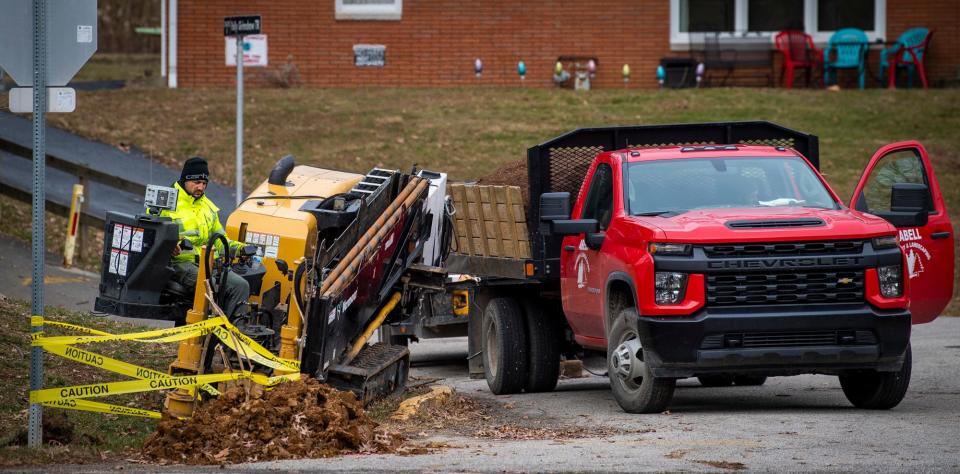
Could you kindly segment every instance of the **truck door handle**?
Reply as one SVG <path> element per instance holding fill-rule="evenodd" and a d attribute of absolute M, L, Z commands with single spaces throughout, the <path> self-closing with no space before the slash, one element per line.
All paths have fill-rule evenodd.
<path fill-rule="evenodd" d="M 931 238 L 934 239 L 942 239 L 947 238 L 951 235 L 949 231 L 945 231 L 943 232 L 936 232 L 931 234 Z"/>
<path fill-rule="evenodd" d="M 565 251 L 571 252 L 575 250 L 575 246 L 571 245 L 566 245 L 564 248 Z"/>

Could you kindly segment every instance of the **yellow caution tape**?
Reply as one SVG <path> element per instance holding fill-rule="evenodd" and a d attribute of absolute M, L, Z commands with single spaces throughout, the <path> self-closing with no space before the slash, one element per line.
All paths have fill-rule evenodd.
<path fill-rule="evenodd" d="M 237 380 L 251 378 L 253 374 L 245 372 L 231 372 L 218 374 L 196 375 L 172 377 L 165 379 L 137 380 L 103 383 L 36 390 L 30 392 L 30 403 L 39 403 L 51 401 L 77 399 L 171 389 L 196 387 L 200 385 L 230 380 Z M 265 375 L 262 380 L 266 380 Z"/>
<path fill-rule="evenodd" d="M 113 335 L 110 333 L 94 329 L 68 323 L 50 320 L 42 320 L 41 325 L 46 325 L 64 328 L 69 329 L 74 331 L 97 335 Z"/>
<path fill-rule="evenodd" d="M 227 322 L 224 326 L 211 328 L 211 333 L 215 335 L 227 346 L 239 355 L 245 358 L 274 369 L 278 368 L 291 370 L 299 372 L 299 361 L 281 358 L 276 356 L 256 342 L 240 332 L 238 329 Z"/>
<path fill-rule="evenodd" d="M 45 349 L 49 352 L 71 360 L 119 374 L 145 380 L 173 378 L 169 374 L 132 364 L 71 346 L 51 345 L 44 345 Z M 219 391 L 209 385 L 201 385 L 201 389 L 214 396 L 219 395 Z"/>
<path fill-rule="evenodd" d="M 30 392 L 30 402 L 52 407 L 152 418 L 160 418 L 160 412 L 91 401 L 85 398 L 172 389 L 186 389 L 195 394 L 197 387 L 213 395 L 220 393 L 209 384 L 225 381 L 247 379 L 269 388 L 283 382 L 300 379 L 299 361 L 280 358 L 247 336 L 221 316 L 211 318 L 185 326 L 125 334 L 114 334 L 73 324 L 54 321 L 46 321 L 40 316 L 33 316 L 31 320 L 31 326 L 41 326 L 45 324 L 88 334 L 84 336 L 63 336 L 45 337 L 43 331 L 31 334 L 31 344 L 67 359 L 138 379 L 134 380 L 35 390 Z M 271 368 L 291 370 L 292 373 L 269 377 L 263 374 L 244 371 L 202 375 L 174 376 L 75 347 L 74 344 L 96 343 L 118 341 L 131 341 L 153 343 L 173 342 L 207 335 L 213 334 L 241 357 Z"/>
<path fill-rule="evenodd" d="M 42 403 L 43 406 L 68 409 L 121 415 L 160 419 L 162 414 L 156 411 L 141 409 L 137 408 L 103 403 L 80 399 L 52 401 Z"/>
<path fill-rule="evenodd" d="M 209 329 L 226 323 L 226 319 L 222 317 L 214 317 L 188 325 L 178 327 L 161 329 L 116 335 L 64 336 L 47 337 L 32 341 L 32 345 L 41 346 L 50 344 L 55 345 L 68 345 L 119 341 L 123 340 L 145 342 L 173 342 L 210 333 Z"/>

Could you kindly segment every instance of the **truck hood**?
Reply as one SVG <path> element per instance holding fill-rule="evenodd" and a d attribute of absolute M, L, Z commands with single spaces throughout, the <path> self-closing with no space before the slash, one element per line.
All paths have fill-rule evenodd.
<path fill-rule="evenodd" d="M 835 210 L 795 207 L 708 209 L 690 211 L 671 217 L 631 217 L 661 230 L 668 241 L 690 243 L 723 243 L 763 241 L 834 240 L 866 238 L 894 233 L 896 229 L 886 221 L 878 217 L 846 208 Z"/>

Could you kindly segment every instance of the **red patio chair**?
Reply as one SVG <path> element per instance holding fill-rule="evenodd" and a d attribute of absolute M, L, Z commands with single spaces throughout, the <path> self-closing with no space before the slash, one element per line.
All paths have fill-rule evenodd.
<path fill-rule="evenodd" d="M 823 52 L 815 46 L 811 36 L 801 31 L 787 30 L 777 34 L 775 38 L 776 49 L 783 55 L 783 61 L 781 67 L 781 83 L 785 82 L 785 88 L 792 88 L 796 68 L 805 70 L 806 85 L 809 86 L 813 69 L 823 63 Z"/>

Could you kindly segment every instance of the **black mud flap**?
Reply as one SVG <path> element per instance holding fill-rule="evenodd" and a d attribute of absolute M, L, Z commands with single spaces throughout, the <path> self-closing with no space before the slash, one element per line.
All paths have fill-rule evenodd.
<path fill-rule="evenodd" d="M 409 351 L 406 346 L 391 345 L 383 343 L 378 343 L 364 347 L 351 364 L 347 365 L 332 364 L 329 368 L 326 382 L 334 388 L 353 391 L 365 406 L 375 400 L 383 398 L 404 389 L 409 371 Z"/>

